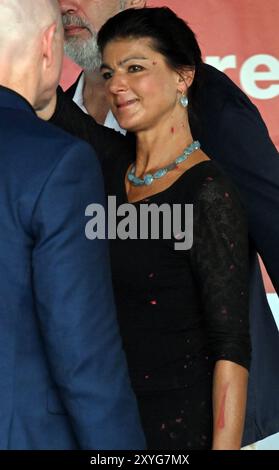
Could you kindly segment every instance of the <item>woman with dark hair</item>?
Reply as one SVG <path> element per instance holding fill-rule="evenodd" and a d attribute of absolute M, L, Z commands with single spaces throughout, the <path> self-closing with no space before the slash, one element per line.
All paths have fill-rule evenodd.
<path fill-rule="evenodd" d="M 111 237 L 111 265 L 119 322 L 133 387 L 137 397 L 148 447 L 154 449 L 240 449 L 245 413 L 248 371 L 250 360 L 250 343 L 248 319 L 248 242 L 246 218 L 235 190 L 216 164 L 211 161 L 193 138 L 198 129 L 201 134 L 206 130 L 198 119 L 200 90 L 204 93 L 202 55 L 194 34 L 184 21 L 167 8 L 127 9 L 108 21 L 99 32 L 99 43 L 103 58 L 102 71 L 111 108 L 121 127 L 127 129 L 129 138 L 97 124 L 93 118 L 84 114 L 58 89 L 58 103 L 51 121 L 91 143 L 96 149 L 102 164 L 107 194 L 116 197 L 117 229 Z M 142 215 L 145 210 L 152 212 L 151 228 Z M 130 225 L 124 218 L 125 211 L 132 213 Z M 45 119 L 53 113 L 54 104 L 44 114 Z M 180 209 L 181 223 L 176 223 L 177 208 Z"/>
<path fill-rule="evenodd" d="M 244 422 L 250 350 L 248 319 L 248 242 L 246 221 L 236 192 L 227 179 L 193 139 L 191 128 L 198 103 L 198 90 L 202 77 L 200 73 L 201 53 L 194 34 L 189 27 L 168 8 L 144 8 L 125 11 L 110 19 L 101 29 L 98 40 L 103 60 L 101 70 L 111 108 L 120 125 L 136 136 L 136 148 L 106 161 L 104 171 L 108 195 L 117 195 L 117 207 L 122 209 L 117 221 L 123 223 L 123 205 L 129 203 L 136 215 L 137 235 L 119 236 L 111 242 L 112 272 L 120 327 L 133 386 L 137 396 L 143 425 L 149 449 L 240 449 Z M 193 242 L 186 249 L 177 248 L 181 233 L 173 232 L 171 238 L 166 238 L 164 221 L 158 217 L 158 239 L 152 239 L 150 227 L 141 238 L 142 208 L 168 207 L 172 216 L 177 207 L 185 208 L 187 204 L 193 206 Z M 191 214 L 183 209 L 183 227 L 189 229 Z"/>

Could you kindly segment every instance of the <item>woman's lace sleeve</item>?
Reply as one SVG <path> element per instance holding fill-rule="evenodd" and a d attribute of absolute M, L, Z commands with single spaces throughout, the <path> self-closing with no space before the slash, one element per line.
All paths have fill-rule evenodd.
<path fill-rule="evenodd" d="M 248 290 L 249 286 L 248 278 L 249 274 L 248 235 L 246 219 L 239 199 L 233 187 L 221 174 L 214 177 L 207 177 L 203 184 L 194 204 L 194 243 L 191 252 L 191 258 L 194 272 L 200 289 L 204 315 L 204 322 L 207 333 L 209 350 L 215 360 L 226 359 L 248 368 L 250 363 L 249 308 Z"/>

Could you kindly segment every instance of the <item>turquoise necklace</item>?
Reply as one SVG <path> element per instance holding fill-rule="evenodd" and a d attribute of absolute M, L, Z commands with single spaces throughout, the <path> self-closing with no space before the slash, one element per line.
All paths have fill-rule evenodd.
<path fill-rule="evenodd" d="M 135 186 L 150 185 L 155 181 L 153 180 L 159 179 L 166 175 L 170 171 L 176 168 L 178 164 L 179 164 L 187 160 L 192 153 L 200 148 L 200 144 L 198 141 L 194 141 L 187 147 L 186 147 L 182 154 L 175 159 L 172 163 L 158 170 L 154 174 L 148 173 L 142 178 L 135 176 L 135 171 L 136 167 L 134 163 L 132 167 L 128 174 L 128 180 Z"/>

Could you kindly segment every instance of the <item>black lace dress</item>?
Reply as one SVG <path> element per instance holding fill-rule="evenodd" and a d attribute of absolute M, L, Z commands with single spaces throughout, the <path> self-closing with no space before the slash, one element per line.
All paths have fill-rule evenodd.
<path fill-rule="evenodd" d="M 138 402 L 149 449 L 207 449 L 211 447 L 212 433 L 212 382 L 214 363 L 220 359 L 227 359 L 248 368 L 250 359 L 250 346 L 248 322 L 248 241 L 246 221 L 238 198 L 233 188 L 213 162 L 207 161 L 198 164 L 187 171 L 169 188 L 144 200 L 131 204 L 137 214 L 137 227 L 132 229 L 134 236 L 136 228 L 140 234 L 140 213 L 142 205 L 183 204 L 193 204 L 193 247 L 188 250 L 175 250 L 175 244 L 182 235 L 177 233 L 170 239 L 117 239 L 111 241 L 111 257 L 113 281 L 120 327 L 132 382 Z M 119 158 L 104 169 L 108 194 L 117 196 L 117 207 L 127 202 L 124 184 L 124 178 L 129 162 Z M 163 221 L 159 219 L 160 237 L 163 232 Z M 117 218 L 118 223 L 124 219 L 123 215 Z"/>

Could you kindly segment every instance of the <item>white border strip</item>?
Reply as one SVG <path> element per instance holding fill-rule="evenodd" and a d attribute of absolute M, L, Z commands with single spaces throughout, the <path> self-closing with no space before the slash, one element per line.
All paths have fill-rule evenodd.
<path fill-rule="evenodd" d="M 267 298 L 275 320 L 278 328 L 279 330 L 279 298 L 276 293 L 269 293 L 268 295 L 267 293 Z"/>

